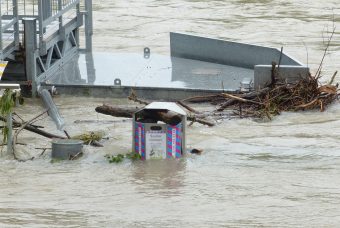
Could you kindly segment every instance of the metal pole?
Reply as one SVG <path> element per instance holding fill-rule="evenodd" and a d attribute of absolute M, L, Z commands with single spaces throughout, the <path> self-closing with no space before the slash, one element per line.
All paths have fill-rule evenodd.
<path fill-rule="evenodd" d="M 94 83 L 96 79 L 96 71 L 95 69 L 93 56 L 92 52 L 86 52 L 85 56 L 86 62 L 87 76 L 88 80 L 88 84 L 94 84 Z"/>
<path fill-rule="evenodd" d="M 43 16 L 43 20 L 45 20 L 52 16 L 51 0 L 46 0 L 42 1 L 42 6 L 43 12 L 42 10 L 43 15 L 41 16 Z"/>
<path fill-rule="evenodd" d="M 1 4 L 0 5 L 0 44 L 1 60 L 3 60 L 2 51 L 3 53 L 3 45 L 2 32 L 3 34 L 2 29 L 2 11 Z M 1 0 L 0 2 L 1 3 Z"/>
<path fill-rule="evenodd" d="M 60 32 L 63 26 L 63 16 L 62 14 L 59 18 L 59 26 Z M 61 0 L 58 0 L 58 13 L 62 11 L 63 7 L 62 2 Z"/>
<path fill-rule="evenodd" d="M 17 0 L 13 0 L 12 2 L 13 6 L 13 16 L 15 21 L 16 19 L 16 23 L 14 25 L 14 35 L 15 45 L 18 49 L 20 40 L 19 35 L 20 37 L 19 29 L 19 25 L 18 8 L 18 2 Z"/>
<path fill-rule="evenodd" d="M 86 12 L 85 17 L 85 27 L 86 45 L 86 51 L 91 52 L 92 50 L 92 43 L 93 27 L 92 16 L 93 18 L 92 9 L 92 0 L 85 0 L 85 8 Z"/>
<path fill-rule="evenodd" d="M 43 35 L 45 31 L 44 30 L 44 26 L 43 21 L 44 23 L 43 10 L 43 5 L 42 1 L 44 0 L 39 0 L 38 3 L 38 12 L 39 26 L 39 47 L 41 47 L 40 45 L 42 45 L 43 39 Z"/>
<path fill-rule="evenodd" d="M 24 29 L 25 55 L 26 55 L 25 66 L 27 80 L 30 80 L 32 83 L 32 97 L 36 97 L 37 96 L 37 92 L 36 73 L 37 75 L 36 68 L 36 52 L 37 48 L 36 35 L 36 19 L 34 18 L 23 18 L 22 20 L 24 25 Z"/>
<path fill-rule="evenodd" d="M 82 15 L 80 11 L 80 4 L 79 2 L 76 6 L 77 18 L 77 20 L 81 20 L 79 19 L 83 16 Z M 80 46 L 79 37 L 79 29 L 78 27 L 75 31 L 75 38 L 79 49 Z"/>

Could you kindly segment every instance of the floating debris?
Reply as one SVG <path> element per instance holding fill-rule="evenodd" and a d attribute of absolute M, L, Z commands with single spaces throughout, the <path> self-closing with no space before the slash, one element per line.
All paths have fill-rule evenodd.
<path fill-rule="evenodd" d="M 204 151 L 201 149 L 197 149 L 193 148 L 195 149 L 190 150 L 190 153 L 194 154 L 201 155 L 201 153 Z"/>

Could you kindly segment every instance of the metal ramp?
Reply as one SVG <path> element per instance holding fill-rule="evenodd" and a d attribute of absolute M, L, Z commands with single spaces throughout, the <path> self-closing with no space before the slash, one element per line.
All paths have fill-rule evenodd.
<path fill-rule="evenodd" d="M 0 27 L 0 59 L 9 61 L 9 65 L 8 70 L 4 72 L 3 81 L 14 81 L 31 86 L 32 91 L 34 96 L 41 82 L 47 80 L 62 68 L 65 63 L 78 55 L 80 47 L 79 42 L 80 33 L 79 28 L 84 25 L 86 42 L 84 50 L 88 51 L 92 51 L 92 0 L 1 0 L 0 3 Z"/>

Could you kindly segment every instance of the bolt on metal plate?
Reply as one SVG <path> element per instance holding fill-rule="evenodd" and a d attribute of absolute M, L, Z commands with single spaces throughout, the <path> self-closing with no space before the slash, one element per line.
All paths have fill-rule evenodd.
<path fill-rule="evenodd" d="M 144 49 L 144 57 L 145 59 L 149 59 L 151 54 L 151 52 L 150 48 L 146 47 Z"/>

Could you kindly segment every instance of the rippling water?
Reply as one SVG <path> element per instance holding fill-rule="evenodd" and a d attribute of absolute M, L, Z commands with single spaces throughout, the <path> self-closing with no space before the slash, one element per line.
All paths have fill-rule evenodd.
<path fill-rule="evenodd" d="M 340 108 L 338 101 L 324 112 L 284 113 L 270 122 L 256 122 L 246 119 L 226 121 L 213 128 L 196 125 L 188 127 L 188 147 L 202 148 L 205 152 L 200 156 L 188 156 L 182 160 L 168 161 L 132 162 L 126 161 L 120 164 L 109 164 L 103 156 L 108 153 L 125 153 L 131 149 L 131 121 L 96 114 L 93 108 L 104 102 L 123 105 L 126 101 L 107 99 L 61 97 L 56 99 L 62 114 L 66 119 L 69 133 L 73 135 L 89 130 L 104 130 L 109 137 L 104 148 L 85 147 L 85 157 L 73 162 L 50 163 L 50 149 L 43 153 L 39 148 L 50 148 L 50 142 L 29 133 L 20 134 L 19 141 L 28 145 L 18 146 L 22 157 L 36 156 L 35 160 L 24 163 L 2 159 L 0 166 L 0 227 L 242 227 L 337 227 L 340 222 L 340 210 L 338 204 L 340 200 Z M 144 1 L 103 0 L 95 2 L 95 27 L 94 48 L 98 51 L 140 52 L 144 46 L 149 46 L 153 52 L 167 54 L 169 50 L 169 31 L 185 32 L 219 38 L 276 47 L 284 46 L 285 51 L 306 63 L 315 71 L 323 54 L 325 40 L 334 25 L 339 27 L 339 10 L 338 1 L 273 0 L 203 1 L 196 0 Z M 325 60 L 323 81 L 327 81 L 339 65 L 339 34 L 338 29 Z M 25 115 L 28 119 L 42 109 L 38 101 L 28 100 L 26 106 L 18 108 L 17 112 Z M 53 131 L 54 127 L 48 118 L 37 122 L 45 126 L 47 131 Z"/>

